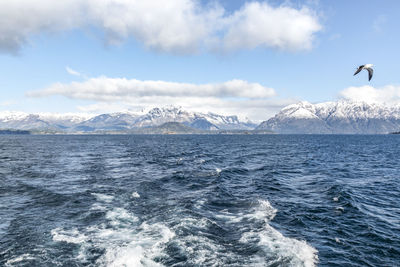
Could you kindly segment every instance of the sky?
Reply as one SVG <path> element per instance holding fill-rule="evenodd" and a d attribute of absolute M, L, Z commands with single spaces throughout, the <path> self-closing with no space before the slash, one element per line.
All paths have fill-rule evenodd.
<path fill-rule="evenodd" d="M 11 111 L 97 114 L 130 110 L 134 112 L 152 108 L 174 105 L 189 110 L 247 117 L 255 121 L 266 120 L 285 106 L 300 101 L 315 103 L 345 99 L 390 105 L 400 104 L 400 76 L 397 64 L 400 60 L 399 46 L 400 40 L 399 0 L 347 1 L 290 0 L 249 1 L 241 0 L 167 0 L 14 0 L 0 2 L 0 111 Z M 374 63 L 374 76 L 369 83 L 366 70 L 353 77 L 358 65 Z"/>

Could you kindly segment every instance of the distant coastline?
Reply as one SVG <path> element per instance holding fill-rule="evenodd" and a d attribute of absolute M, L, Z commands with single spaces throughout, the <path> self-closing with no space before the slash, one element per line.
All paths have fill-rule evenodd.
<path fill-rule="evenodd" d="M 0 130 L 0 134 L 18 134 L 47 135 L 65 135 L 63 134 L 72 135 L 100 135 L 115 135 L 122 134 L 155 135 L 172 135 L 177 134 L 181 135 L 184 134 L 191 135 L 195 134 L 200 135 L 213 135 L 217 134 L 224 135 L 254 135 L 271 134 L 275 134 L 274 132 L 267 130 L 242 130 L 238 129 L 226 130 L 202 130 L 194 128 L 178 122 L 168 122 L 158 126 L 146 127 L 135 128 L 131 129 L 111 130 L 82 131 L 65 131 L 50 129 L 40 129 L 20 130 L 8 129 Z"/>
<path fill-rule="evenodd" d="M 50 129 L 31 129 L 27 130 L 9 129 L 0 129 L 0 135 L 270 135 L 283 134 L 267 130 L 258 129 L 250 130 L 235 129 L 229 130 L 224 129 L 220 130 L 201 130 L 193 128 L 177 122 L 169 122 L 158 126 L 137 128 L 126 130 L 127 129 L 119 130 L 107 130 L 85 131 L 65 131 Z M 394 135 L 400 135 L 400 131 L 395 132 L 390 132 L 385 134 Z M 312 133 L 307 133 L 304 135 L 312 135 Z M 324 135 L 333 135 L 331 134 L 321 134 Z M 375 134 L 379 136 L 383 134 Z M 354 135 L 360 135 L 359 133 Z"/>
<path fill-rule="evenodd" d="M 283 134 L 267 130 L 258 129 L 250 130 L 233 129 L 231 130 L 201 130 L 193 128 L 177 122 L 170 122 L 157 126 L 137 128 L 126 130 L 127 129 L 119 130 L 107 130 L 85 131 L 65 131 L 50 129 L 31 129 L 27 130 L 9 129 L 0 129 L 0 135 L 270 135 Z M 400 135 L 400 131 L 395 132 L 389 132 L 388 135 Z M 331 134 L 321 134 L 324 135 L 333 135 Z M 379 136 L 383 134 L 375 134 Z M 310 136 L 310 133 L 305 134 Z"/>
<path fill-rule="evenodd" d="M 27 135 L 31 134 L 31 132 L 26 130 L 20 130 L 6 129 L 2 129 L 4 130 L 0 130 L 0 135 Z"/>

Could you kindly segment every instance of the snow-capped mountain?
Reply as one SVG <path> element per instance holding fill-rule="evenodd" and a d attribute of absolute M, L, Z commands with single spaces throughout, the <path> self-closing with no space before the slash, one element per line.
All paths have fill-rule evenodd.
<path fill-rule="evenodd" d="M 192 112 L 186 111 L 179 107 L 175 107 L 171 107 L 161 108 L 155 108 L 151 109 L 148 113 L 138 117 L 134 127 L 157 126 L 167 122 L 180 122 L 198 129 L 207 130 L 230 129 L 253 129 L 257 126 L 251 122 L 243 122 L 239 120 L 237 116 L 225 116 L 213 113 L 206 113 Z"/>
<path fill-rule="evenodd" d="M 68 128 L 89 118 L 89 116 L 85 114 L 76 114 L 70 113 L 62 114 L 46 113 L 30 114 L 22 112 L 16 112 L 4 111 L 0 113 L 0 129 L 17 129 L 28 130 L 32 129 L 51 130 L 60 130 Z"/>
<path fill-rule="evenodd" d="M 99 130 L 112 130 L 114 131 L 131 129 L 136 127 L 134 125 L 139 116 L 136 114 L 126 112 L 128 113 L 119 113 L 103 114 L 95 116 L 78 124 L 74 125 L 73 130 L 78 131 L 89 132 Z"/>
<path fill-rule="evenodd" d="M 75 132 L 114 131 L 122 131 L 146 127 L 152 127 L 161 125 L 168 122 L 179 122 L 196 129 L 207 130 L 212 130 L 253 129 L 257 126 L 249 121 L 244 122 L 239 120 L 237 116 L 225 116 L 212 113 L 202 113 L 186 111 L 178 107 L 166 107 L 164 108 L 154 108 L 146 112 L 140 113 L 124 112 L 96 115 L 98 116 L 90 116 L 86 114 L 53 114 L 49 113 L 31 114 L 20 112 L 0 112 L 0 129 L 46 130 L 52 131 Z"/>
<path fill-rule="evenodd" d="M 271 130 L 278 133 L 282 133 L 295 134 L 299 133 L 332 134 L 383 134 L 400 130 L 400 106 L 387 106 L 376 104 L 370 104 L 363 102 L 352 102 L 348 101 L 328 102 L 316 104 L 312 104 L 304 101 L 299 103 L 290 105 L 285 107 L 276 115 L 268 120 L 261 123 L 256 129 L 260 129 Z"/>

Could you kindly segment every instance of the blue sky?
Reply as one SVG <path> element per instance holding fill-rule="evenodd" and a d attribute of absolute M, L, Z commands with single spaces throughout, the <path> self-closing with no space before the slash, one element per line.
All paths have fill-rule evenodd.
<path fill-rule="evenodd" d="M 398 13 L 400 2 L 394 0 L 350 1 L 254 1 L 224 0 L 217 1 L 169 0 L 170 6 L 159 0 L 138 1 L 118 0 L 61 0 L 56 2 L 48 0 L 17 0 L 0 2 L 0 86 L 1 90 L 0 109 L 30 112 L 74 112 L 97 113 L 130 110 L 135 111 L 156 106 L 177 105 L 193 111 L 210 111 L 226 114 L 236 114 L 256 120 L 267 119 L 285 105 L 302 100 L 313 102 L 335 101 L 339 99 L 360 100 L 390 104 L 400 104 L 400 77 L 394 65 L 400 61 L 399 45 L 400 41 Z M 366 63 L 374 64 L 374 78 L 368 83 L 366 71 L 352 77 L 356 67 Z"/>

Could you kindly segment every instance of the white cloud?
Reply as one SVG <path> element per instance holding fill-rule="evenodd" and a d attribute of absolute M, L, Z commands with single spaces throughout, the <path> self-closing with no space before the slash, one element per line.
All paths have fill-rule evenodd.
<path fill-rule="evenodd" d="M 381 88 L 375 88 L 371 86 L 351 87 L 344 90 L 339 93 L 340 97 L 341 97 L 347 100 L 356 101 L 361 101 L 369 103 L 376 103 L 383 104 L 396 105 L 400 104 L 400 86 L 392 85 L 388 85 Z"/>
<path fill-rule="evenodd" d="M 56 95 L 61 95 L 66 97 L 75 99 L 95 101 L 95 103 L 87 106 L 80 106 L 79 110 L 85 112 L 105 112 L 127 110 L 138 110 L 149 107 L 170 105 L 181 106 L 189 110 L 196 111 L 206 112 L 210 111 L 223 114 L 235 114 L 249 117 L 256 120 L 263 120 L 270 116 L 284 105 L 294 101 L 272 99 L 276 94 L 274 89 L 259 84 L 241 80 L 235 80 L 219 83 L 200 84 L 169 82 L 163 81 L 143 81 L 134 79 L 99 77 L 90 79 L 80 82 L 72 82 L 67 84 L 57 83 L 41 90 L 28 92 L 26 96 L 33 97 L 44 97 Z"/>
<path fill-rule="evenodd" d="M 0 1 L 0 51 L 12 53 L 17 53 L 21 46 L 25 44 L 32 35 L 44 32 L 50 33 L 73 29 L 84 24 L 85 17 L 84 11 L 80 0 L 65 0 L 61 1 L 41 0 L 32 1 L 28 0 L 15 0 L 11 1 Z"/>
<path fill-rule="evenodd" d="M 79 71 L 74 70 L 71 68 L 67 66 L 66 65 L 65 69 L 67 72 L 68 73 L 71 75 L 76 76 L 81 76 L 81 73 L 77 72 Z"/>
<path fill-rule="evenodd" d="M 233 80 L 221 83 L 209 84 L 202 84 L 198 85 L 189 83 L 183 83 L 160 81 L 151 81 L 153 80 L 144 81 L 133 79 L 103 77 L 92 78 L 82 82 L 72 82 L 68 84 L 56 83 L 47 88 L 37 91 L 29 92 L 27 96 L 40 97 L 54 95 L 62 95 L 70 98 L 103 101 L 117 101 L 135 99 L 139 97 L 167 96 L 172 97 L 185 97 L 189 96 L 196 97 L 232 97 L 255 98 L 267 98 L 276 94 L 272 88 L 265 87 L 257 83 L 251 83 L 241 80 Z"/>
<path fill-rule="evenodd" d="M 43 33 L 53 33 L 82 28 L 98 28 L 104 33 L 107 42 L 112 44 L 121 42 L 127 38 L 132 37 L 141 42 L 148 48 L 166 52 L 179 53 L 194 53 L 203 49 L 224 50 L 251 49 L 257 47 L 269 47 L 290 50 L 297 50 L 310 49 L 314 36 L 321 28 L 318 18 L 310 9 L 304 8 L 298 9 L 286 6 L 272 7 L 268 3 L 251 2 L 246 4 L 240 9 L 230 14 L 222 7 L 216 4 L 204 6 L 199 0 L 83 0 L 14 0 L 10 1 L 0 1 L 0 51 L 12 53 L 17 53 L 24 44 L 28 42 L 31 36 Z"/>
<path fill-rule="evenodd" d="M 307 8 L 303 8 L 299 10 L 284 6 L 274 8 L 266 3 L 253 2 L 245 4 L 244 7 L 226 19 L 228 24 L 227 33 L 224 37 L 224 47 L 228 50 L 234 50 L 244 48 L 252 49 L 258 47 L 270 47 L 291 50 L 306 50 L 311 48 L 314 35 L 314 33 L 320 31 L 321 27 L 312 11 Z"/>

